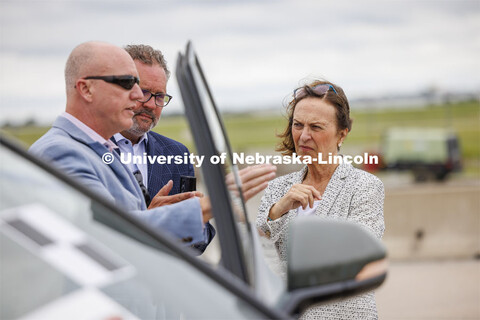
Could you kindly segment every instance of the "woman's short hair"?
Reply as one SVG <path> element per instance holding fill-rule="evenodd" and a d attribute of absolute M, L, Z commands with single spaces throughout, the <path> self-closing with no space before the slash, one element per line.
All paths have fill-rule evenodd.
<path fill-rule="evenodd" d="M 350 117 L 350 109 L 348 100 L 342 88 L 330 82 L 321 80 L 316 80 L 293 91 L 302 90 L 302 94 L 297 98 L 293 97 L 288 104 L 286 109 L 287 113 L 288 124 L 283 133 L 276 135 L 283 140 L 276 146 L 276 151 L 280 151 L 284 155 L 292 155 L 295 151 L 295 147 L 292 134 L 293 117 L 296 105 L 303 99 L 307 97 L 316 97 L 323 100 L 334 107 L 336 112 L 336 125 L 338 131 L 346 129 L 350 132 L 351 130 L 353 121 Z M 317 93 L 319 90 L 314 89 L 322 85 L 331 86 L 325 93 Z"/>

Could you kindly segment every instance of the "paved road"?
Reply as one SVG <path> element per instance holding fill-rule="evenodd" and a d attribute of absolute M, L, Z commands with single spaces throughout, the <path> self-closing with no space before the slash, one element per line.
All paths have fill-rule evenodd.
<path fill-rule="evenodd" d="M 384 284 L 378 289 L 376 294 L 379 317 L 384 320 L 395 319 L 421 320 L 426 319 L 480 319 L 480 260 L 435 261 L 421 262 L 397 262 L 390 265 L 388 278 Z"/>
<path fill-rule="evenodd" d="M 444 260 L 428 258 L 427 254 L 420 254 L 415 255 L 402 254 L 408 259 L 394 259 L 391 263 L 389 269 L 389 275 L 386 281 L 377 291 L 377 302 L 380 319 L 409 320 L 435 320 L 480 319 L 480 260 L 468 259 L 453 259 L 459 255 L 438 255 L 446 258 Z M 457 194 L 459 189 L 477 190 L 477 201 L 480 196 L 478 180 L 450 180 L 443 184 L 428 183 L 413 185 L 408 175 L 388 175 L 383 177 L 387 192 L 387 198 L 392 194 L 404 192 L 419 194 L 434 193 L 438 190 L 442 194 L 437 198 L 426 200 L 427 204 L 438 205 L 441 201 L 445 201 L 448 194 Z M 247 203 L 250 216 L 254 221 L 261 195 L 259 195 Z M 390 232 L 398 228 L 397 233 L 412 223 L 411 218 L 396 226 L 389 224 Z M 478 248 L 480 239 L 478 217 L 472 223 L 472 227 L 476 230 L 477 237 L 474 248 Z M 446 233 L 441 239 L 446 240 L 455 244 L 456 237 Z M 447 244 L 434 241 L 431 247 L 436 243 L 440 250 L 446 251 Z M 465 207 L 466 199 L 462 198 L 459 205 L 451 204 L 453 208 Z M 411 239 L 405 236 L 400 238 L 404 243 L 407 248 Z M 461 236 L 465 236 L 466 227 L 462 226 L 459 230 Z M 450 224 L 450 229 L 455 230 L 452 220 L 447 219 L 446 224 Z M 464 256 L 472 257 L 476 251 L 469 250 Z M 431 221 L 428 225 L 435 226 L 434 231 L 439 231 L 439 226 Z M 426 236 L 424 240 L 429 240 L 430 230 L 426 228 Z M 478 202 L 474 211 L 478 215 Z M 456 217 L 461 217 L 457 208 Z M 390 250 L 390 257 L 396 254 Z M 384 240 L 388 240 L 388 233 Z M 466 223 L 471 222 L 460 219 Z"/>

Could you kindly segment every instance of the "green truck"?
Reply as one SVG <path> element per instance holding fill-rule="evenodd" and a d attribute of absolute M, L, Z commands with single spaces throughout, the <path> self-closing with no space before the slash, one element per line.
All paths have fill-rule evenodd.
<path fill-rule="evenodd" d="M 462 167 L 460 150 L 458 137 L 454 132 L 448 129 L 440 128 L 391 128 L 384 133 L 382 144 L 382 158 L 385 169 L 390 170 L 411 170 L 414 174 L 416 181 L 424 181 L 431 177 L 439 181 L 444 180 L 450 172 L 460 171 Z"/>

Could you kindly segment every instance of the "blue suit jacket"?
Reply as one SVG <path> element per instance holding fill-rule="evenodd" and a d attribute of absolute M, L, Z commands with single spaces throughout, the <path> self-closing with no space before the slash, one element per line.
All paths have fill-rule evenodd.
<path fill-rule="evenodd" d="M 45 159 L 52 161 L 69 175 L 83 184 L 99 195 L 113 202 L 150 226 L 160 231 L 166 231 L 185 242 L 191 244 L 205 241 L 203 232 L 201 210 L 198 199 L 194 198 L 175 204 L 147 210 L 144 198 L 140 188 L 133 174 L 120 162 L 120 158 L 116 152 L 112 153 L 115 158 L 112 164 L 104 164 L 101 157 L 109 150 L 100 143 L 94 141 L 67 119 L 63 117 L 58 117 L 49 131 L 31 146 L 30 151 Z"/>
<path fill-rule="evenodd" d="M 161 188 L 171 180 L 173 181 L 173 187 L 169 194 L 171 195 L 180 193 L 180 175 L 195 176 L 195 172 L 192 164 L 187 163 L 177 164 L 154 164 L 148 163 L 148 191 L 151 197 L 155 196 Z M 166 156 L 173 155 L 190 155 L 188 148 L 181 143 L 152 131 L 147 132 L 148 139 L 147 140 L 146 153 L 149 155 L 162 155 Z M 194 248 L 203 252 L 216 234 L 214 227 L 209 223 L 205 223 L 204 236 L 205 241 L 195 244 Z"/>

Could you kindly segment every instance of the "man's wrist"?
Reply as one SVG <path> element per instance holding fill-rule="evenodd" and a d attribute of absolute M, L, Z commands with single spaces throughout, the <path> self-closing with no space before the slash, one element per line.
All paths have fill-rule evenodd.
<path fill-rule="evenodd" d="M 198 198 L 200 203 L 200 207 L 202 212 L 202 220 L 204 224 L 208 222 L 212 217 L 211 206 L 211 202 L 210 204 L 209 198 L 205 197 L 201 197 L 203 198 Z"/>

